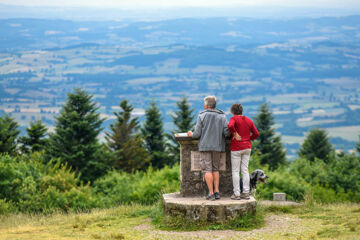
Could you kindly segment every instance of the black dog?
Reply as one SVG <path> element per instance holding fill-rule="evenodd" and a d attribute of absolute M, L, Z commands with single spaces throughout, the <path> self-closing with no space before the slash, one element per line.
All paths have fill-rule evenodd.
<path fill-rule="evenodd" d="M 251 173 L 250 176 L 250 192 L 255 191 L 256 191 L 257 183 L 260 181 L 264 183 L 265 184 L 267 184 L 266 179 L 270 177 L 266 175 L 263 170 L 257 169 Z M 240 178 L 240 188 L 241 194 L 243 191 L 243 185 L 242 178 Z"/>

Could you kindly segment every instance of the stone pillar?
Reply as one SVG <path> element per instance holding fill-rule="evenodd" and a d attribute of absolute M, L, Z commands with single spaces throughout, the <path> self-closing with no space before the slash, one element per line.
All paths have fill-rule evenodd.
<path fill-rule="evenodd" d="M 200 161 L 198 149 L 198 140 L 191 139 L 193 137 L 183 136 L 186 134 L 175 134 L 175 138 L 180 144 L 180 195 L 183 197 L 193 197 L 197 196 L 202 197 L 208 195 L 208 190 L 201 171 L 200 165 Z M 231 167 L 230 144 L 230 140 L 227 140 L 226 147 L 226 151 L 222 155 L 222 159 L 220 169 L 220 182 L 219 189 L 221 196 L 230 196 L 233 192 L 232 176 Z"/>

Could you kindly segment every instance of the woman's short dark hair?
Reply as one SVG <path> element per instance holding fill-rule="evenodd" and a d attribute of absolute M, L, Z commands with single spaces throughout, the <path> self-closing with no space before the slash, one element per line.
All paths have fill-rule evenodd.
<path fill-rule="evenodd" d="M 234 103 L 236 104 L 232 104 L 230 111 L 235 115 L 242 115 L 243 111 L 243 108 L 241 104 Z"/>

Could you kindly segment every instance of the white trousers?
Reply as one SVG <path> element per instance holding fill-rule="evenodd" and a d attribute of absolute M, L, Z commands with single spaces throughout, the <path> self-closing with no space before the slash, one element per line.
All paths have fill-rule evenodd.
<path fill-rule="evenodd" d="M 238 196 L 240 195 L 240 178 L 239 173 L 241 168 L 241 173 L 243 184 L 243 193 L 249 193 L 250 191 L 250 179 L 249 175 L 248 166 L 250 158 L 251 149 L 243 149 L 245 150 L 235 151 L 231 151 L 232 176 L 233 184 L 233 190 L 235 195 Z"/>

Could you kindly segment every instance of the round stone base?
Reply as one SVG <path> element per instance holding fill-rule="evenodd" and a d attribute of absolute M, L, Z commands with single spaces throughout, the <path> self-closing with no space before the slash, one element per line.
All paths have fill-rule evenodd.
<path fill-rule="evenodd" d="M 204 200 L 206 199 L 203 197 L 181 197 L 179 193 L 172 193 L 168 194 L 163 194 L 163 205 L 164 211 L 167 216 L 172 216 L 174 217 L 179 216 L 191 221 L 197 221 L 218 222 L 218 223 L 233 219 L 237 217 L 247 215 L 245 214 L 251 213 L 255 214 L 256 210 L 256 200 L 251 195 L 249 200 L 232 200 L 228 197 L 223 197 L 219 200 L 213 201 Z"/>

